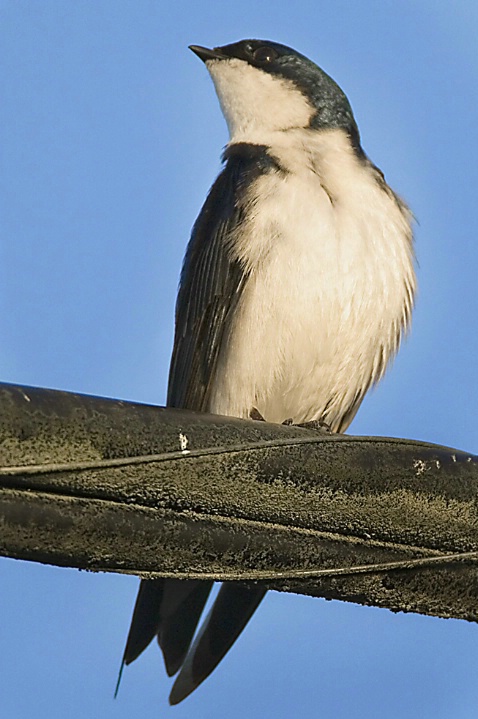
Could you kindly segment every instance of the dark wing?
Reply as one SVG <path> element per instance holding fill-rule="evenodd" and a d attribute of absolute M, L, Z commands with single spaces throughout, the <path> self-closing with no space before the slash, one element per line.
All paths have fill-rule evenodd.
<path fill-rule="evenodd" d="M 176 309 L 176 326 L 168 389 L 168 406 L 207 411 L 207 405 L 223 340 L 227 335 L 235 308 L 249 276 L 229 251 L 234 234 L 244 218 L 245 206 L 251 195 L 252 184 L 260 175 L 279 169 L 276 162 L 267 155 L 266 147 L 241 143 L 229 147 L 224 155 L 227 164 L 213 185 L 193 229 L 183 265 Z M 265 594 L 261 587 L 247 588 L 235 584 L 223 585 L 212 609 L 191 648 L 191 642 L 212 585 L 209 581 L 158 580 L 141 581 L 124 655 L 122 665 L 131 663 L 146 647 L 156 634 L 163 653 L 167 671 L 170 676 L 184 665 L 174 686 L 170 701 L 176 703 L 186 696 L 209 675 L 237 638 Z"/>
<path fill-rule="evenodd" d="M 176 322 L 175 337 L 170 369 L 168 392 L 168 406 L 207 412 L 207 404 L 223 340 L 228 332 L 235 308 L 247 281 L 247 274 L 237 259 L 232 258 L 230 250 L 234 235 L 244 218 L 244 208 L 254 182 L 260 175 L 277 169 L 275 161 L 267 155 L 266 147 L 242 143 L 229 147 L 225 154 L 227 164 L 212 187 L 194 227 L 183 265 L 176 308 Z"/>

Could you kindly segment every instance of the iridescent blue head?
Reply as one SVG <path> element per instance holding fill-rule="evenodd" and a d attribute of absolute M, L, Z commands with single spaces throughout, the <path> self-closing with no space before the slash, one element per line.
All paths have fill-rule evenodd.
<path fill-rule="evenodd" d="M 333 79 L 307 57 L 284 45 L 274 42 L 262 40 L 244 40 L 231 44 L 211 49 L 191 45 L 192 50 L 205 62 L 215 84 L 218 96 L 233 140 L 247 140 L 249 136 L 270 131 L 281 131 L 298 128 L 325 129 L 343 129 L 349 137 L 354 148 L 361 152 L 359 134 L 350 104 L 346 96 Z"/>

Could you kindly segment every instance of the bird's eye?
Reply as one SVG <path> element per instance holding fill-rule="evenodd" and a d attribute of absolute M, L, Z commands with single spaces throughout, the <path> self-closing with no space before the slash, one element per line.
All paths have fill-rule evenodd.
<path fill-rule="evenodd" d="M 252 55 L 253 59 L 258 63 L 262 64 L 266 64 L 272 62 L 278 57 L 278 53 L 272 48 L 268 46 L 261 46 L 254 51 Z"/>

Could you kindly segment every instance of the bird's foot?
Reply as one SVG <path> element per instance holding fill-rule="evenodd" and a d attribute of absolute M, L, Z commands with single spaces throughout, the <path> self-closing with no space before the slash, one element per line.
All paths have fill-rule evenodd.
<path fill-rule="evenodd" d="M 283 421 L 282 424 L 286 426 L 291 426 L 298 427 L 319 432 L 323 434 L 334 434 L 328 424 L 321 420 L 313 420 L 302 423 L 294 424 L 293 419 L 290 418 Z M 255 421 L 266 421 L 260 412 L 254 407 L 250 410 L 249 417 Z"/>
<path fill-rule="evenodd" d="M 253 407 L 250 411 L 249 415 L 250 419 L 257 421 L 265 421 L 264 417 L 261 414 L 257 409 L 258 408 Z"/>
<path fill-rule="evenodd" d="M 293 419 L 286 419 L 282 424 L 287 426 L 291 426 L 298 427 L 315 431 L 319 432 L 323 434 L 333 434 L 332 430 L 328 424 L 321 420 L 313 420 L 302 423 L 294 424 Z"/>

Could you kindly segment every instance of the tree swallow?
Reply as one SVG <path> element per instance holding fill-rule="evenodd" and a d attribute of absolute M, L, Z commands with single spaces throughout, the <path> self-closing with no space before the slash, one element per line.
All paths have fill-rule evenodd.
<path fill-rule="evenodd" d="M 305 56 L 282 44 L 260 40 L 246 40 L 213 49 L 191 46 L 212 77 L 231 138 L 223 154 L 224 167 L 212 187 L 192 231 L 181 274 L 176 310 L 175 338 L 169 377 L 168 406 L 244 418 L 260 416 L 269 422 L 324 423 L 334 432 L 346 431 L 368 389 L 382 377 L 410 322 L 415 288 L 414 257 L 410 210 L 386 183 L 383 174 L 364 153 L 352 109 L 344 93 L 328 75 Z M 122 663 L 130 664 L 157 635 L 168 675 L 178 674 L 169 699 L 175 705 L 191 693 L 213 670 L 237 638 L 266 593 L 262 587 L 225 582 L 199 632 L 193 638 L 212 585 L 210 581 L 142 580 Z"/>

